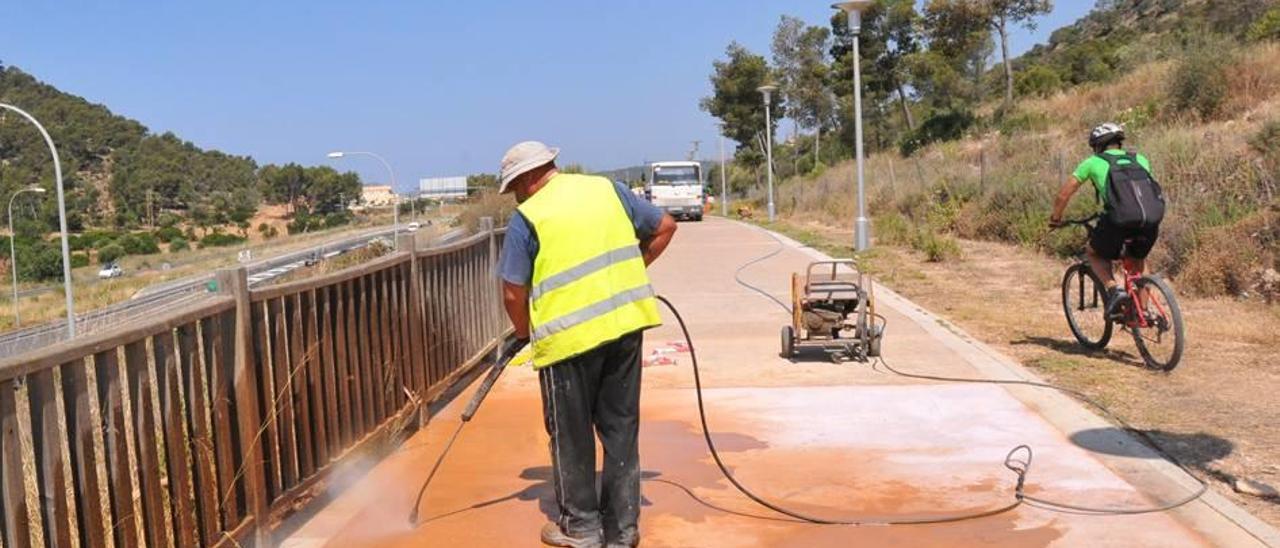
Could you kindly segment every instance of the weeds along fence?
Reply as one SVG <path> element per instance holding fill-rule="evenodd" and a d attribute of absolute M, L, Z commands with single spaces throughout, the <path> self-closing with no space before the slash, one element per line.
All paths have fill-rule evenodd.
<path fill-rule="evenodd" d="M 417 423 L 424 406 L 484 359 L 506 331 L 494 269 L 503 234 L 487 220 L 481 233 L 447 245 L 418 250 L 402 235 L 401 251 L 351 269 L 317 278 L 250 290 L 244 268 L 218 271 L 218 291 L 208 298 L 166 310 L 152 318 L 0 362 L 0 538 L 5 546 L 209 546 L 268 545 L 278 524 L 326 488 L 340 464 L 387 447 Z"/>

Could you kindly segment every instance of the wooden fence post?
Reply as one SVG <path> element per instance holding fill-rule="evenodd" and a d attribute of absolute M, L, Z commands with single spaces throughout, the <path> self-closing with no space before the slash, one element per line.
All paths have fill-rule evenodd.
<path fill-rule="evenodd" d="M 243 452 L 242 477 L 244 481 L 247 511 L 254 521 L 254 543 L 259 546 L 271 546 L 271 537 L 269 528 L 268 495 L 266 491 L 263 452 L 258 434 L 262 427 L 258 397 L 257 374 L 253 367 L 252 314 L 246 268 L 240 267 L 232 269 L 219 269 L 216 276 L 221 290 L 235 298 L 235 315 L 233 385 L 240 446 Z"/>
<path fill-rule="evenodd" d="M 429 387 L 430 383 L 425 356 L 425 330 L 423 321 L 424 307 L 422 296 L 419 262 L 417 255 L 417 237 L 413 232 L 399 235 L 397 248 L 409 254 L 407 313 L 409 317 L 409 335 L 410 367 L 413 372 L 411 390 L 420 397 L 424 396 Z M 426 424 L 425 405 L 419 417 L 419 427 Z"/>

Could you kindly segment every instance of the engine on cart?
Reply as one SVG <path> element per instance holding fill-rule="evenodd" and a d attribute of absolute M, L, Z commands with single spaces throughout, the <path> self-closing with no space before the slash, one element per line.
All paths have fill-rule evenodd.
<path fill-rule="evenodd" d="M 837 337 L 839 332 L 848 326 L 848 317 L 856 308 L 856 302 L 844 301 L 819 301 L 806 303 L 802 315 L 803 322 L 806 330 L 810 332 L 821 333 L 828 333 L 833 337 Z"/>
<path fill-rule="evenodd" d="M 789 358 L 795 356 L 798 349 L 804 347 L 820 348 L 837 362 L 852 359 L 864 361 L 879 355 L 883 330 L 883 318 L 875 313 L 873 286 L 869 276 L 859 270 L 853 260 L 812 262 L 803 276 L 797 273 L 792 276 L 792 300 L 793 322 L 782 329 L 782 356 Z"/>

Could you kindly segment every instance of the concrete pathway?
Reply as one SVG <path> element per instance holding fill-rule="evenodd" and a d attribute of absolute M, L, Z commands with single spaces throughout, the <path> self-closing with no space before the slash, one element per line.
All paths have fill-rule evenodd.
<path fill-rule="evenodd" d="M 1099 506 L 1147 505 L 1180 497 L 1196 484 L 1070 399 L 1050 391 L 977 384 L 933 384 L 902 378 L 865 363 L 834 364 L 812 353 L 793 362 L 779 357 L 779 329 L 789 318 L 775 303 L 733 282 L 737 267 L 783 246 L 783 252 L 742 272 L 745 279 L 787 300 L 790 275 L 821 254 L 747 225 L 711 218 L 681 225 L 674 245 L 652 270 L 655 286 L 679 307 L 690 327 L 701 360 L 710 424 L 721 453 L 739 479 L 763 496 L 791 508 L 826 517 L 868 520 L 929 517 L 1001 507 L 1012 500 L 1015 476 L 1001 465 L 1010 448 L 1026 443 L 1036 450 L 1027 492 L 1060 501 Z M 688 354 L 681 352 L 679 329 L 669 317 L 665 327 L 647 333 L 646 348 L 660 363 L 645 368 L 641 449 L 645 499 L 641 523 L 644 546 L 824 546 L 829 545 L 982 546 L 1250 546 L 1280 543 L 1277 532 L 1214 494 L 1171 513 L 1107 517 L 1057 513 L 1026 506 L 998 516 L 944 525 L 882 526 L 821 526 L 795 522 L 752 504 L 719 475 L 700 437 Z M 537 530 L 556 513 L 535 373 L 523 367 L 508 372 L 456 444 L 425 498 L 422 523 L 411 527 L 406 520 L 415 492 L 455 427 L 468 391 L 395 453 L 358 478 L 283 544 L 287 546 L 538 546 Z M 1021 367 L 882 287 L 878 289 L 880 310 L 889 320 L 884 356 L 897 369 L 943 375 L 996 378 L 1035 378 Z"/>

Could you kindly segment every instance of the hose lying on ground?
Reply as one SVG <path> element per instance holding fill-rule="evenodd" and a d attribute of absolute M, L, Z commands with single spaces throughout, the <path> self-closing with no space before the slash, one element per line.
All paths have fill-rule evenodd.
<path fill-rule="evenodd" d="M 1101 412 L 1124 430 L 1145 442 L 1149 447 L 1167 461 L 1173 464 L 1197 482 L 1198 486 L 1188 495 L 1170 503 L 1139 507 L 1094 507 L 1057 501 L 1025 494 L 1023 484 L 1032 459 L 1031 449 L 1025 445 L 1018 446 L 1006 457 L 1005 466 L 1018 473 L 1018 487 L 1015 493 L 1017 500 L 1047 510 L 1095 515 L 1130 515 L 1163 512 L 1175 509 L 1197 500 L 1207 492 L 1208 484 L 1166 451 L 1146 432 L 1135 428 L 1108 408 L 1080 391 L 1048 383 L 1024 380 L 988 379 L 953 377 L 906 372 L 892 367 L 881 355 L 876 362 L 895 375 L 908 378 L 941 382 L 1024 386 L 1051 389 L 1073 397 Z M 741 274 L 745 268 L 780 254 L 786 245 L 771 232 L 761 229 L 778 244 L 778 249 L 746 263 L 735 272 L 735 281 L 742 286 L 762 295 L 778 305 L 789 316 L 793 315 L 790 307 L 768 292 L 743 280 Z M 782 511 L 760 500 L 743 489 L 724 468 L 712 447 L 713 456 L 727 478 L 747 496 L 776 511 L 802 519 L 788 511 Z M 1011 457 L 1019 450 L 1025 448 L 1027 453 L 1026 465 L 1019 471 L 1011 465 Z M 698 377 L 696 357 L 693 357 L 693 346 L 686 329 L 685 335 L 689 344 L 696 382 Z M 875 314 L 887 327 L 889 321 L 881 315 Z M 699 409 L 702 414 L 701 392 L 699 388 Z M 708 432 L 703 415 L 703 431 Z M 708 434 L 707 439 L 709 447 L 713 444 Z M 679 318 L 673 307 L 672 312 Z M 1012 510 L 1012 506 L 1002 510 Z"/>
<path fill-rule="evenodd" d="M 703 396 L 701 379 L 695 344 L 681 315 L 674 305 L 664 296 L 656 296 L 675 317 L 688 347 L 693 371 L 700 426 L 708 449 L 722 475 L 742 494 L 760 506 L 802 522 L 827 525 L 859 526 L 864 525 L 920 525 L 949 523 L 985 518 L 1014 510 L 1024 504 L 1051 511 L 1080 513 L 1091 515 L 1130 515 L 1169 511 L 1197 500 L 1207 491 L 1208 485 L 1160 447 L 1147 433 L 1134 428 L 1106 407 L 1079 391 L 1046 383 L 1032 381 L 951 377 L 904 372 L 893 367 L 881 356 L 876 361 L 891 373 L 907 378 L 942 382 L 1024 386 L 1052 389 L 1074 397 L 1100 411 L 1130 433 L 1144 440 L 1152 449 L 1198 482 L 1198 488 L 1186 497 L 1170 503 L 1143 507 L 1093 507 L 1056 501 L 1027 494 L 1025 488 L 1034 455 L 1029 445 L 1021 444 L 1011 449 L 1002 464 L 1015 475 L 1013 500 L 1007 504 L 986 510 L 947 514 L 924 518 L 868 520 L 830 518 L 817 516 L 790 509 L 759 496 L 738 480 L 721 458 L 710 433 Z M 432 479 L 466 423 L 505 366 L 504 357 L 499 357 L 498 363 L 468 407 L 463 420 L 450 438 L 421 488 L 409 517 L 411 524 L 417 524 L 420 503 Z M 735 282 L 768 298 L 791 315 L 791 308 L 768 292 L 743 280 L 740 275 L 746 268 L 780 254 L 785 246 L 771 233 L 766 231 L 779 245 L 778 249 L 744 264 L 735 271 Z M 675 486 L 700 503 L 718 510 L 748 518 L 772 520 L 777 518 L 747 514 L 724 508 L 702 498 L 685 486 L 670 480 L 650 479 L 659 482 Z M 875 314 L 887 326 L 887 318 Z"/>

